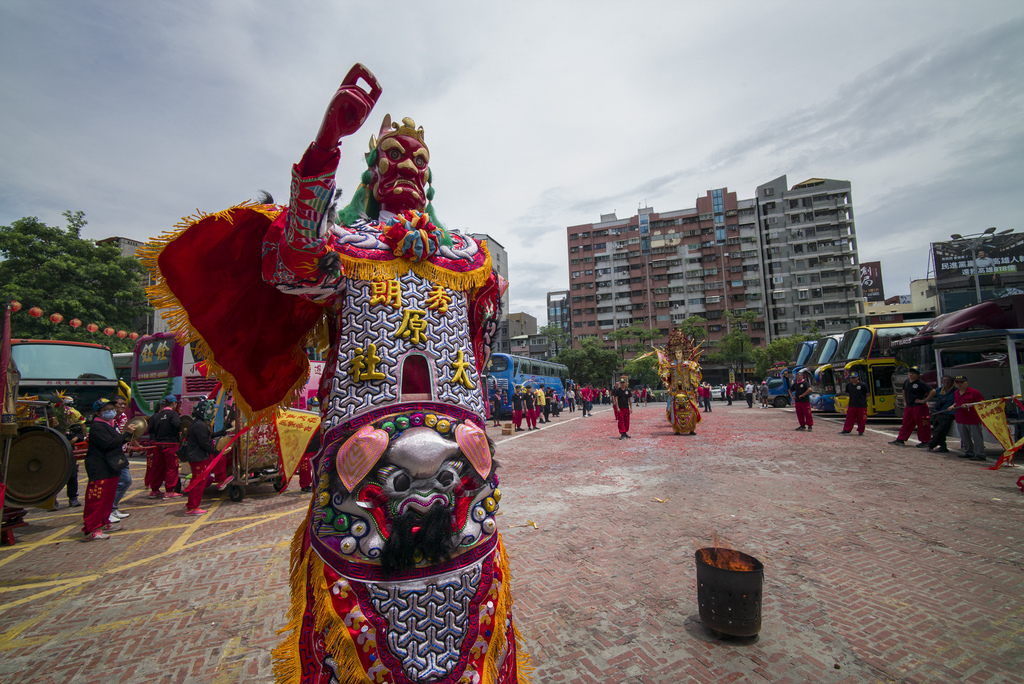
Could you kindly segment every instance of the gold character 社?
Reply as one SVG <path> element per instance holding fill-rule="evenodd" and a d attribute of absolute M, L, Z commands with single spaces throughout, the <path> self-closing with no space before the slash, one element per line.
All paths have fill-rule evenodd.
<path fill-rule="evenodd" d="M 354 382 L 361 382 L 369 380 L 381 380 L 385 379 L 385 375 L 377 370 L 377 366 L 381 363 L 381 358 L 377 354 L 377 348 L 375 344 L 371 343 L 367 345 L 365 354 L 362 347 L 357 347 L 350 363 L 349 373 L 352 377 Z"/>

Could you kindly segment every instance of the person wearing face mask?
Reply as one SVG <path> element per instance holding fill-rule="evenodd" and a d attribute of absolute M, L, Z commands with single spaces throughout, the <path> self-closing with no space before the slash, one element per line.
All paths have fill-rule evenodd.
<path fill-rule="evenodd" d="M 133 439 L 131 433 L 122 434 L 115 428 L 114 423 L 117 414 L 115 404 L 104 398 L 96 401 L 93 406 L 96 413 L 89 431 L 88 450 L 85 459 L 85 467 L 89 482 L 86 490 L 83 514 L 83 533 L 86 541 L 109 539 L 107 532 L 122 529 L 120 524 L 112 524 L 110 520 L 119 477 L 122 470 L 129 462 L 122 449 L 123 444 L 131 442 L 135 446 L 139 446 Z"/>

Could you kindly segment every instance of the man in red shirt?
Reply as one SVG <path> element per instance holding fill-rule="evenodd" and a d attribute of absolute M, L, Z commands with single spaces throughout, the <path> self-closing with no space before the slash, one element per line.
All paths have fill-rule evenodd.
<path fill-rule="evenodd" d="M 958 430 L 964 443 L 964 453 L 960 458 L 969 458 L 973 461 L 985 461 L 983 435 L 981 421 L 974 406 L 964 408 L 964 404 L 971 404 L 984 401 L 983 395 L 977 390 L 968 386 L 967 378 L 961 374 L 953 378 L 956 389 L 954 404 L 956 408 L 955 419 L 958 426 Z"/>

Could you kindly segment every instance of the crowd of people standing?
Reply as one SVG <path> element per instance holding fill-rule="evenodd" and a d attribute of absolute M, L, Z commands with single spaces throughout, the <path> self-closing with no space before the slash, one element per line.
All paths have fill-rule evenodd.
<path fill-rule="evenodd" d="M 962 457 L 978 461 L 985 460 L 982 423 L 972 404 L 983 401 L 981 393 L 970 387 L 966 376 L 943 376 L 939 388 L 933 388 L 921 380 L 919 370 L 912 367 L 902 388 L 906 408 L 899 434 L 890 444 L 903 447 L 916 431 L 919 442 L 916 447 L 939 453 L 950 453 L 946 441 L 954 425 L 958 427 L 964 450 Z M 511 397 L 492 390 L 491 396 L 494 425 L 498 427 L 501 405 L 511 403 L 514 432 L 537 430 L 563 407 L 571 414 L 580 409 L 583 417 L 592 417 L 594 405 L 610 405 L 620 440 L 630 439 L 630 420 L 633 408 L 646 405 L 655 395 L 647 386 L 631 388 L 626 377 L 610 388 L 572 384 L 561 394 L 546 386 L 516 386 Z M 865 434 L 870 389 L 864 378 L 854 371 L 848 373 L 843 390 L 848 399 L 841 435 Z M 732 381 L 721 388 L 719 398 L 731 406 L 734 401 L 745 401 L 749 409 L 759 400 L 761 408 L 771 408 L 773 399 L 766 380 Z M 788 390 L 797 418 L 797 431 L 813 431 L 814 421 L 809 400 L 813 390 L 807 371 L 799 371 Z M 702 382 L 697 389 L 698 407 L 706 413 L 712 412 L 715 392 L 709 382 Z"/>
<path fill-rule="evenodd" d="M 218 452 L 213 439 L 223 433 L 211 432 L 215 405 L 209 400 L 202 400 L 193 407 L 191 425 L 183 439 L 178 399 L 173 395 L 167 395 L 161 402 L 160 408 L 147 421 L 148 441 L 145 446 L 139 442 L 134 431 L 128 427 L 127 403 L 122 396 L 112 400 L 101 398 L 92 405 L 95 414 L 88 428 L 88 447 L 84 461 L 88 481 L 83 511 L 83 534 L 86 541 L 109 539 L 110 533 L 123 529 L 122 521 L 130 516 L 129 512 L 121 510 L 119 505 L 132 482 L 128 457 L 130 452 L 146 452 L 147 460 L 144 480 L 150 499 L 174 499 L 183 497 L 179 480 L 179 468 L 182 461 L 189 464 L 193 478 L 206 475 L 211 458 Z M 197 485 L 188 492 L 185 515 L 193 516 L 208 513 L 199 506 L 205 487 Z M 222 458 L 212 470 L 215 485 L 222 491 L 234 479 L 226 472 L 226 461 Z"/>

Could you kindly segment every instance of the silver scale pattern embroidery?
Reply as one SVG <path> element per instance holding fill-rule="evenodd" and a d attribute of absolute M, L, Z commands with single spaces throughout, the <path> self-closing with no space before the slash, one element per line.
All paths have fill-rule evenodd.
<path fill-rule="evenodd" d="M 426 307 L 426 300 L 434 284 L 411 271 L 399 278 L 402 291 L 402 307 L 427 311 L 426 344 L 414 345 L 408 340 L 394 337 L 402 322 L 401 310 L 380 304 L 370 305 L 372 291 L 369 281 L 348 280 L 339 314 L 342 325 L 336 367 L 324 420 L 325 429 L 330 429 L 374 408 L 398 401 L 398 360 L 409 351 L 422 351 L 433 365 L 435 401 L 461 406 L 478 414 L 483 414 L 483 403 L 468 331 L 466 292 L 447 289 L 452 298 L 445 315 Z M 386 380 L 353 383 L 349 374 L 349 365 L 356 348 L 364 348 L 371 342 L 376 344 L 381 363 L 377 370 L 386 373 Z M 454 372 L 450 363 L 456 361 L 459 349 L 464 352 L 463 360 L 469 363 L 468 373 L 476 388 L 470 390 L 460 384 L 450 385 Z"/>
<path fill-rule="evenodd" d="M 479 588 L 481 576 L 481 564 L 477 563 L 461 571 L 444 576 L 424 586 L 411 586 L 407 584 L 368 584 L 367 588 L 375 610 L 388 621 L 387 642 L 388 649 L 401 663 L 406 676 L 415 681 L 428 681 L 448 675 L 458 664 L 462 645 L 468 632 L 470 605 Z"/>

